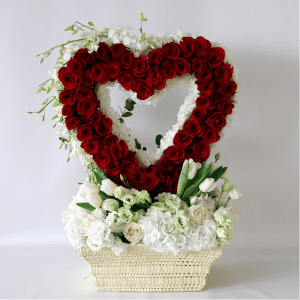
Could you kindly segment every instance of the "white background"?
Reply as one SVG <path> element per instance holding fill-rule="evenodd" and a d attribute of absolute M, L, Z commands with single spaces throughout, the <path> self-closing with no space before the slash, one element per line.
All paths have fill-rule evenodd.
<path fill-rule="evenodd" d="M 54 136 L 51 108 L 46 111 L 46 120 L 43 124 L 39 115 L 28 115 L 26 111 L 37 111 L 47 94 L 35 94 L 37 86 L 48 79 L 48 70 L 52 69 L 57 51 L 40 65 L 36 55 L 75 37 L 63 29 L 77 21 L 85 24 L 89 21 L 94 22 L 97 28 L 108 27 L 112 25 L 130 26 L 134 34 L 139 34 L 139 14 L 141 10 L 149 21 L 144 23 L 144 31 L 157 35 L 161 33 L 174 33 L 178 30 L 192 33 L 193 37 L 201 35 L 210 40 L 220 42 L 231 50 L 234 68 L 238 69 L 241 88 L 239 105 L 231 128 L 227 129 L 225 138 L 219 143 L 218 148 L 222 155 L 220 164 L 228 167 L 228 175 L 232 183 L 240 187 L 243 196 L 234 203 L 239 210 L 240 220 L 235 232 L 236 237 L 232 244 L 225 248 L 225 252 L 236 251 L 242 253 L 245 249 L 298 248 L 299 239 L 298 164 L 298 1 L 239 0 L 213 1 L 161 1 L 157 0 L 147 1 L 79 1 L 75 0 L 29 1 L 1 1 L 0 16 L 0 51 L 1 69 L 0 73 L 1 117 L 1 177 L 0 246 L 70 245 L 63 231 L 62 214 L 78 190 L 77 182 L 82 182 L 85 178 L 84 168 L 75 157 L 67 164 L 67 150 L 58 149 L 59 141 Z M 175 120 L 177 110 L 186 93 L 185 89 L 179 89 L 177 98 L 176 91 L 167 96 L 165 102 L 147 117 L 148 106 L 134 112 L 140 120 L 146 119 L 145 128 L 155 136 L 170 127 Z M 145 131 L 141 143 L 154 138 Z M 169 122 L 167 127 L 160 116 L 164 116 Z M 132 131 L 139 137 L 142 132 Z"/>

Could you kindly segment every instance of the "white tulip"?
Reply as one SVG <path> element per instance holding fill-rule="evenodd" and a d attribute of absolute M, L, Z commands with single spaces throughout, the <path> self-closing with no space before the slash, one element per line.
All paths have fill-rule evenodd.
<path fill-rule="evenodd" d="M 117 211 L 119 207 L 119 202 L 117 200 L 113 199 L 105 199 L 103 203 L 102 208 L 106 211 L 112 212 L 113 211 Z"/>
<path fill-rule="evenodd" d="M 239 198 L 242 194 L 240 192 L 239 188 L 235 186 L 232 185 L 229 190 L 228 192 L 228 196 L 232 199 L 235 200 Z"/>
<path fill-rule="evenodd" d="M 82 194 L 84 196 L 88 194 L 94 194 L 98 195 L 100 190 L 98 186 L 96 184 L 86 181 L 81 185 L 80 184 L 80 189 L 79 187 L 80 194 Z"/>
<path fill-rule="evenodd" d="M 94 207 L 96 207 L 94 208 L 100 207 L 100 206 L 103 201 L 101 197 L 99 196 L 101 195 L 95 194 L 87 194 L 86 197 L 85 197 L 89 204 L 90 204 Z"/>
<path fill-rule="evenodd" d="M 109 196 L 113 196 L 114 194 L 114 192 L 117 187 L 117 185 L 109 179 L 104 179 L 101 183 L 101 188 L 99 189 Z"/>
<path fill-rule="evenodd" d="M 197 170 L 201 168 L 201 163 L 195 163 L 193 159 L 191 157 L 188 161 L 187 158 L 184 162 L 183 167 L 188 163 L 189 163 L 189 168 L 188 179 L 193 179 L 197 171 Z"/>
<path fill-rule="evenodd" d="M 200 191 L 205 192 L 203 193 L 210 192 L 213 190 L 214 190 L 217 185 L 217 184 L 213 178 L 206 178 L 199 186 Z"/>

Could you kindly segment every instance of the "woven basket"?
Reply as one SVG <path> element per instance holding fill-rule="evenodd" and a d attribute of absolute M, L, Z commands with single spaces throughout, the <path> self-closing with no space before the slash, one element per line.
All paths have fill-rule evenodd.
<path fill-rule="evenodd" d="M 79 254 L 83 260 L 89 263 L 91 275 L 93 276 L 95 286 L 98 290 L 113 291 L 131 291 L 148 292 L 171 291 L 199 291 L 204 288 L 212 263 L 219 258 L 223 251 L 223 247 L 218 247 L 211 250 L 204 250 L 185 253 L 180 253 L 176 255 L 167 253 L 161 253 L 139 246 L 131 246 L 119 256 L 114 254 L 108 247 L 94 253 L 90 248 L 85 247 L 80 249 Z"/>

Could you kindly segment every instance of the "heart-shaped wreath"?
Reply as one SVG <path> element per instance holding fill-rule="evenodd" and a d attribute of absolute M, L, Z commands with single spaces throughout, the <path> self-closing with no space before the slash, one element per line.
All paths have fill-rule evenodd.
<path fill-rule="evenodd" d="M 206 161 L 213 147 L 223 134 L 225 126 L 230 124 L 233 109 L 238 100 L 236 94 L 238 86 L 236 73 L 233 69 L 228 52 L 219 43 L 213 43 L 201 36 L 194 38 L 179 32 L 173 35 L 152 36 L 148 37 L 143 32 L 140 38 L 130 35 L 126 28 L 115 27 L 96 30 L 91 22 L 91 31 L 84 31 L 80 38 L 61 45 L 59 57 L 51 74 L 50 84 L 47 89 L 44 82 L 38 91 L 45 90 L 49 92 L 55 86 L 57 90 L 57 95 L 46 100 L 45 105 L 39 112 L 43 111 L 52 100 L 57 112 L 59 130 L 58 135 L 63 143 L 71 143 L 72 147 L 71 154 L 78 154 L 89 168 L 100 168 L 118 184 L 122 185 L 125 177 L 127 184 L 134 188 L 147 190 L 154 195 L 164 192 L 176 193 L 177 185 L 184 160 L 190 158 L 197 162 Z M 152 156 L 131 139 L 123 118 L 130 115 L 135 103 L 155 104 L 163 95 L 164 91 L 183 83 L 187 84 L 190 91 L 179 111 L 176 124 L 161 140 L 157 152 Z M 130 92 L 130 97 L 124 106 L 129 110 L 121 116 L 111 108 L 108 87 L 118 82 L 123 89 Z M 75 32 L 84 27 L 77 23 L 66 29 Z M 42 54 L 46 57 L 50 55 L 52 49 Z"/>

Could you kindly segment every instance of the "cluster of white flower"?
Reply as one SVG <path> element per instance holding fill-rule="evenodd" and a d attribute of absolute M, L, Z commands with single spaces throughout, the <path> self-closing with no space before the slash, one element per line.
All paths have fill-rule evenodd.
<path fill-rule="evenodd" d="M 129 189 L 117 185 L 108 179 L 103 179 L 100 186 L 94 183 L 85 181 L 80 187 L 78 194 L 73 199 L 67 210 L 63 215 L 63 220 L 66 224 L 65 229 L 66 234 L 74 247 L 78 248 L 89 246 L 94 252 L 106 247 L 111 248 L 114 253 L 118 255 L 127 248 L 128 244 L 121 240 L 122 235 L 129 243 L 139 245 L 158 252 L 171 252 L 175 254 L 182 252 L 206 250 L 230 243 L 233 237 L 233 228 L 237 223 L 238 219 L 236 207 L 231 204 L 223 203 L 219 206 L 214 195 L 221 193 L 215 186 L 211 193 L 202 193 L 200 197 L 194 196 L 189 198 L 190 207 L 176 195 L 169 193 L 161 193 L 155 197 L 156 202 L 152 203 L 149 193 L 143 190 Z M 236 200 L 240 195 L 239 190 L 234 185 L 228 193 Z M 133 206 L 137 206 L 138 210 L 133 210 Z M 100 195 L 107 195 L 103 200 Z"/>

